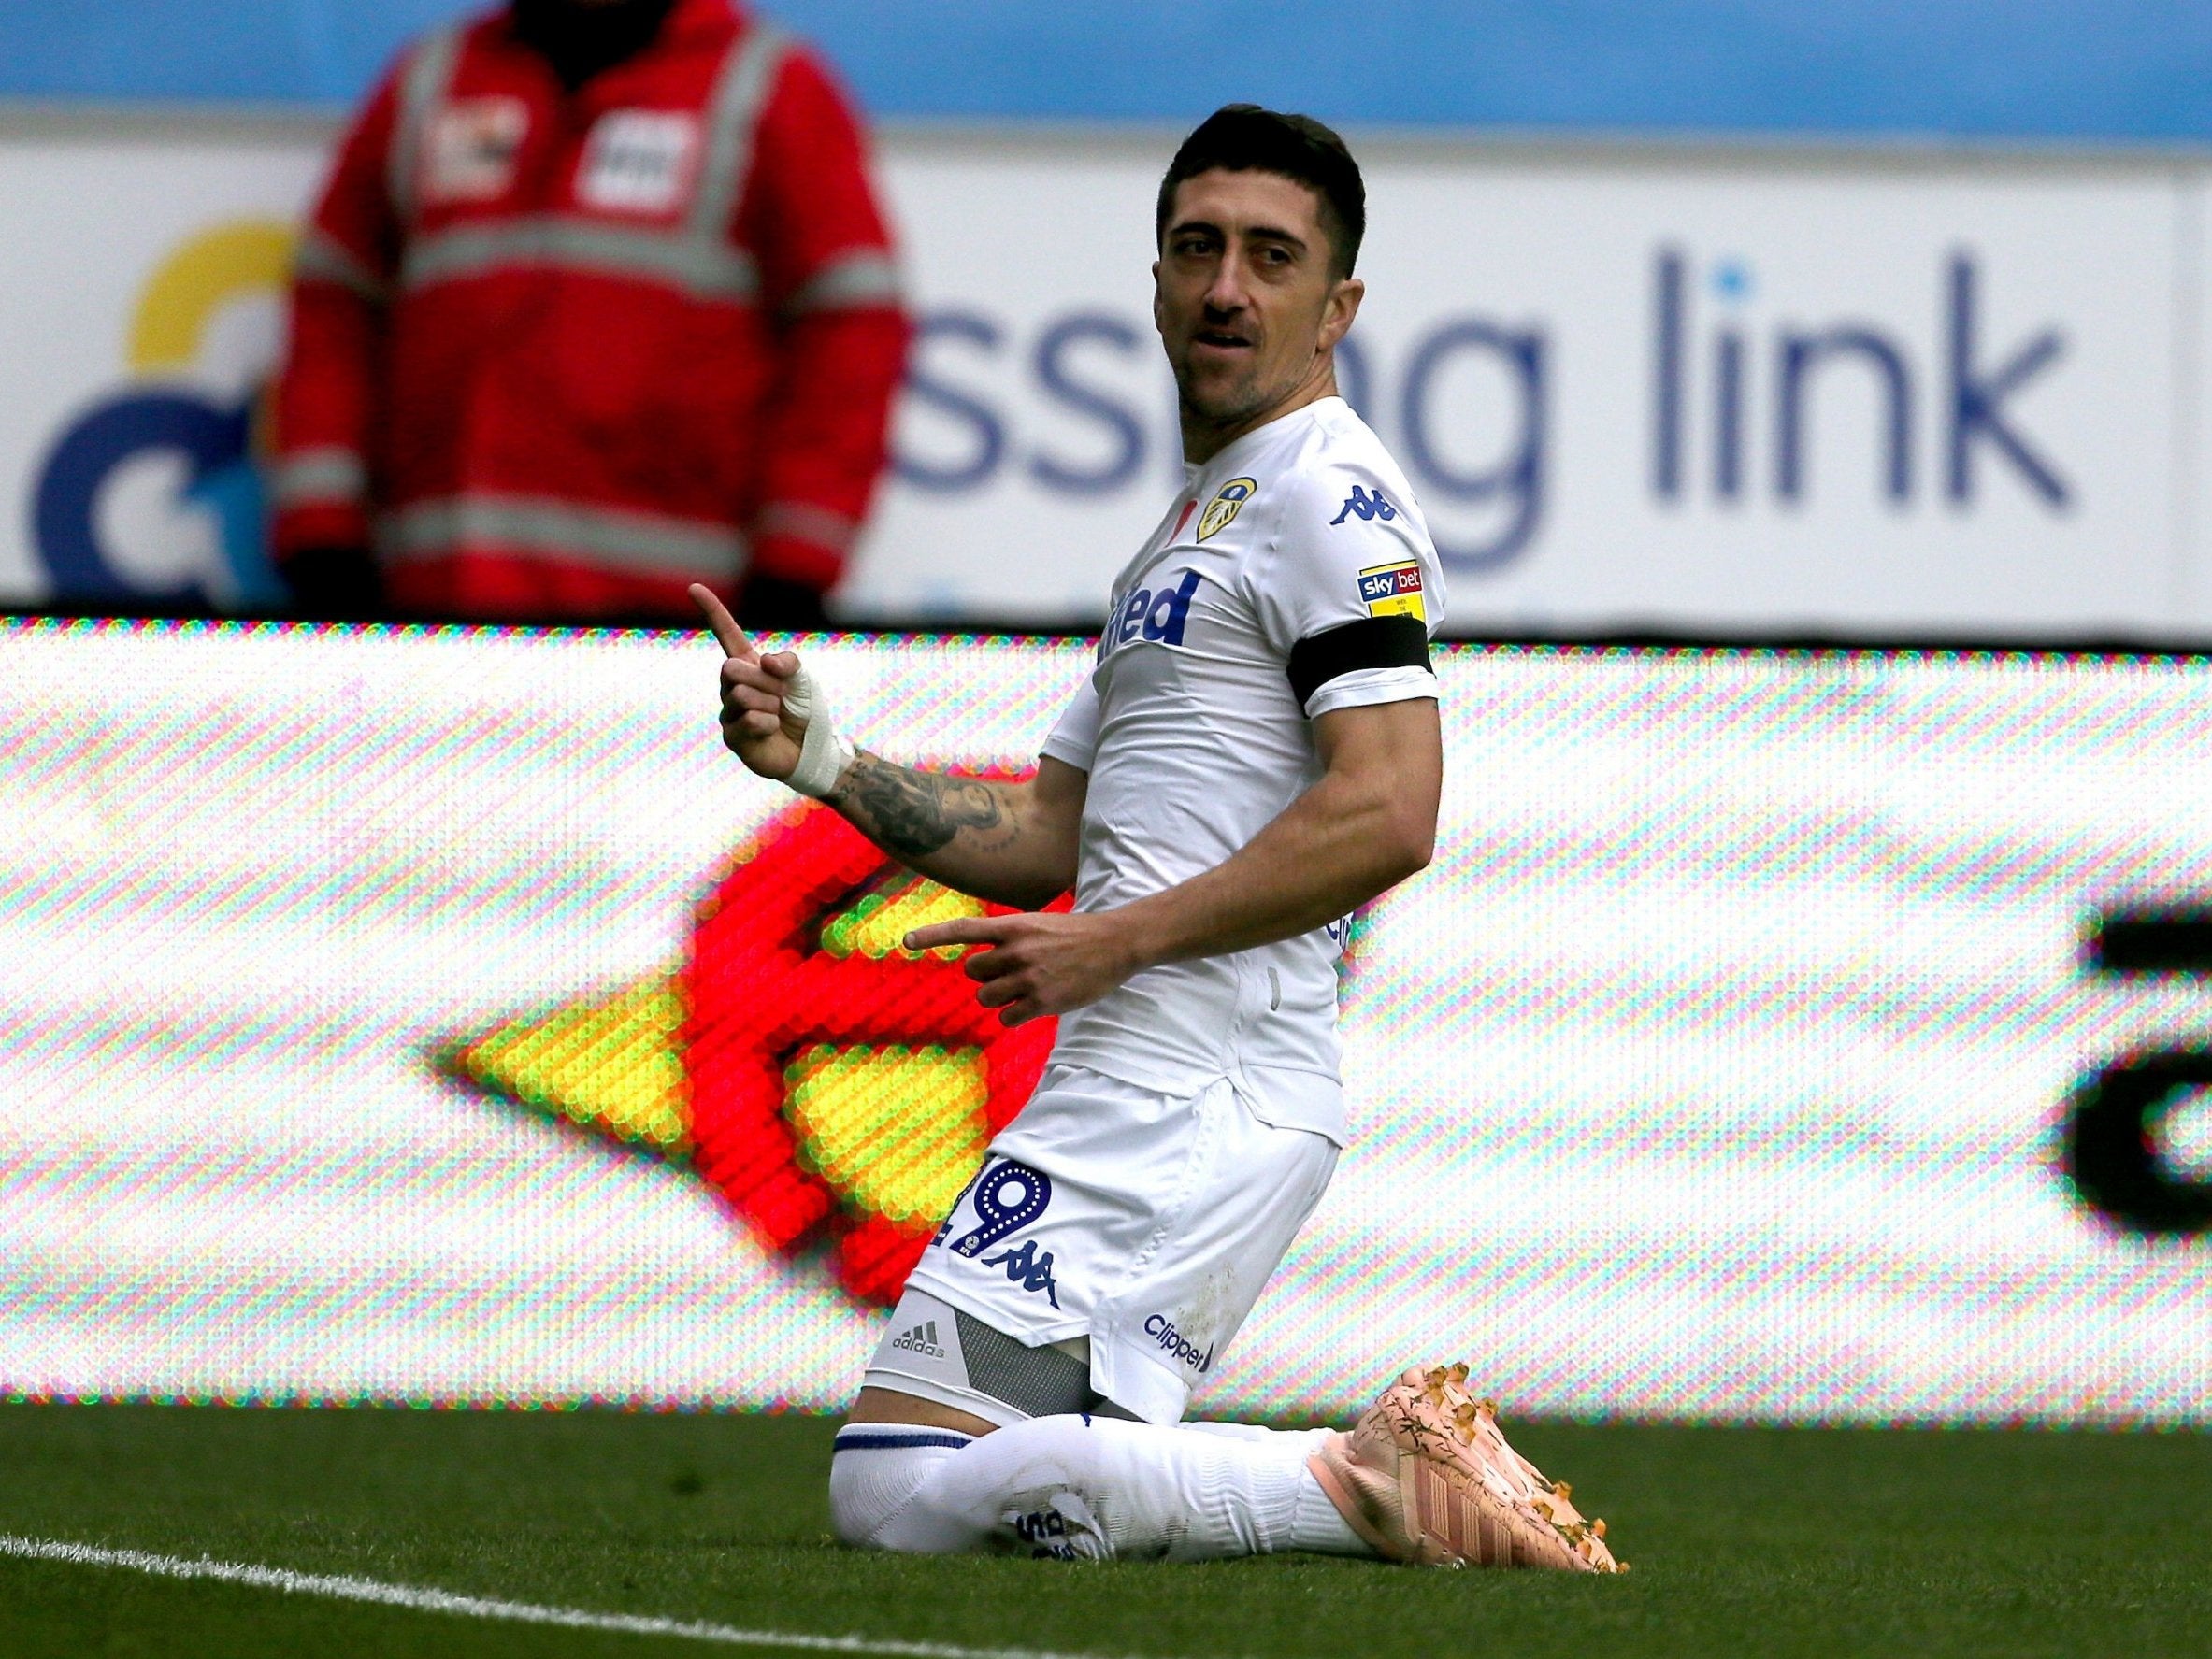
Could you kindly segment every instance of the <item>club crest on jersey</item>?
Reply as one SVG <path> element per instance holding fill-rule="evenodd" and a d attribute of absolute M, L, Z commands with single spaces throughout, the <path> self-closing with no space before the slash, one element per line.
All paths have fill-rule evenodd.
<path fill-rule="evenodd" d="M 1371 617 L 1409 616 L 1426 622 L 1422 575 L 1418 561 L 1407 559 L 1360 570 L 1358 577 L 1358 593 Z"/>
<path fill-rule="evenodd" d="M 1232 523 L 1243 506 L 1257 492 L 1257 481 L 1248 476 L 1226 481 L 1208 504 L 1199 521 L 1197 540 L 1202 543 Z"/>

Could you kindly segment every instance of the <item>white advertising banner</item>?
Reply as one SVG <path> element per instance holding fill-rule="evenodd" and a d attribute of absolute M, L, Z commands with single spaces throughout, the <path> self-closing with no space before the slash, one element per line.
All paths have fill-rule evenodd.
<path fill-rule="evenodd" d="M 1343 355 L 1344 388 L 1404 465 L 1446 552 L 1456 633 L 1672 631 L 1976 638 L 2212 638 L 2212 591 L 2193 505 L 2206 466 L 2203 207 L 2212 168 L 2189 160 L 1506 147 L 1383 139 L 1359 145 L 1369 181 L 1368 300 Z M 18 254 L 0 265 L 0 602 L 202 595 L 227 607 L 267 600 L 247 397 L 273 354 L 285 228 L 312 190 L 326 136 L 315 126 L 133 125 L 103 137 L 83 122 L 0 125 L 0 232 Z M 906 130 L 880 146 L 920 329 L 882 504 L 838 602 L 842 614 L 884 622 L 966 621 L 1050 626 L 1096 621 L 1112 574 L 1156 520 L 1180 478 L 1172 389 L 1149 321 L 1152 199 L 1171 136 L 957 136 Z"/>
<path fill-rule="evenodd" d="M 1050 1027 L 1000 1032 L 955 963 L 899 951 L 904 928 L 962 902 L 897 872 L 828 811 L 750 777 L 718 744 L 712 648 L 695 637 L 35 622 L 0 633 L 0 1396 L 835 1406 L 849 1397 L 901 1280 L 1034 1079 Z M 1199 1411 L 1344 1414 L 1406 1364 L 1465 1353 L 1508 1410 L 1721 1421 L 2212 1423 L 2212 666 L 2202 661 L 1458 647 L 1438 654 L 1449 765 L 1435 862 L 1354 922 L 1342 995 L 1352 1141 L 1323 1204 L 1233 1344 L 1205 1305 L 1161 1310 L 1208 1359 Z M 808 648 L 853 730 L 884 753 L 976 766 L 1022 765 L 1090 663 L 1084 645 L 844 637 Z"/>
<path fill-rule="evenodd" d="M 1543 158 L 1383 144 L 1364 149 L 1371 219 L 1360 267 L 1369 295 L 1344 352 L 1343 387 L 1405 467 L 1446 555 L 1454 631 L 1527 633 L 1656 628 L 2015 637 L 2204 634 L 2212 607 L 2198 592 L 2190 528 L 2194 218 L 2203 184 L 2174 170 L 1826 162 L 1672 163 L 1617 153 Z M 1149 322 L 1150 224 L 1161 155 L 1120 141 L 1108 150 L 922 145 L 892 164 L 925 325 L 899 431 L 899 472 L 845 599 L 865 615 L 1096 616 L 1097 594 L 1155 522 L 1178 475 L 1172 391 Z"/>
<path fill-rule="evenodd" d="M 262 547 L 261 493 L 251 465 L 252 410 L 281 338 L 280 293 L 295 225 L 318 178 L 324 135 L 319 125 L 274 124 L 234 132 L 205 122 L 102 136 L 89 122 L 0 123 L 0 604 L 205 600 L 223 608 L 248 608 L 276 593 Z"/>

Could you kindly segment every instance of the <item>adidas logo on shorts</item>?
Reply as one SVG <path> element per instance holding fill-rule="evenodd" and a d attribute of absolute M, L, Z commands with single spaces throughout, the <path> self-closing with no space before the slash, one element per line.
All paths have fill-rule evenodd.
<path fill-rule="evenodd" d="M 895 1349 L 911 1351 L 930 1358 L 944 1359 L 947 1352 L 939 1345 L 937 1324 L 933 1320 L 895 1337 L 891 1345 Z"/>

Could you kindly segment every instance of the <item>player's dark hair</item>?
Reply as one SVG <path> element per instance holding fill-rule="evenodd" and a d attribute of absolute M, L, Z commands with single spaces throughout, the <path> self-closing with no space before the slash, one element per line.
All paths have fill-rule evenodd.
<path fill-rule="evenodd" d="M 1178 185 L 1208 170 L 1257 171 L 1286 177 L 1314 191 L 1320 202 L 1319 223 L 1331 243 L 1333 274 L 1339 280 L 1352 274 L 1365 229 L 1365 193 L 1360 171 L 1341 136 L 1310 116 L 1271 110 L 1242 102 L 1218 108 L 1186 137 L 1175 154 L 1161 183 L 1156 203 L 1156 243 L 1163 242 Z"/>

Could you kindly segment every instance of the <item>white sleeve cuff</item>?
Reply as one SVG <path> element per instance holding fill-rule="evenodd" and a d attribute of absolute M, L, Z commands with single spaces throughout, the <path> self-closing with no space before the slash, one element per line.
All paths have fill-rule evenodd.
<path fill-rule="evenodd" d="M 1380 705 L 1399 701 L 1439 698 L 1439 686 L 1434 673 L 1427 667 L 1393 666 L 1355 670 L 1336 677 L 1318 687 L 1307 701 L 1304 711 L 1309 720 L 1340 708 Z"/>
<path fill-rule="evenodd" d="M 1041 745 L 1041 755 L 1057 760 L 1087 774 L 1094 768 L 1095 747 L 1077 742 L 1056 732 Z"/>

